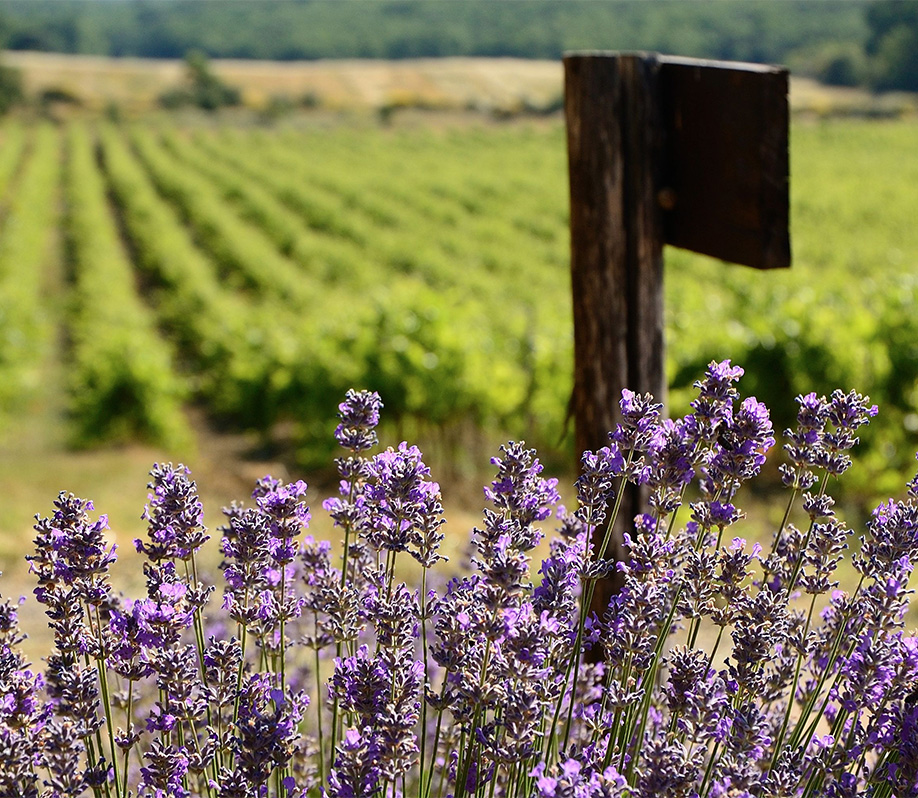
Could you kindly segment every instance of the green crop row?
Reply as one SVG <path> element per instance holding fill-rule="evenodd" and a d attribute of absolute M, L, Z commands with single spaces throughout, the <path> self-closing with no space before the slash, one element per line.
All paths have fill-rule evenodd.
<path fill-rule="evenodd" d="M 569 291 L 566 169 L 563 128 L 553 123 L 452 128 L 281 129 L 184 127 L 164 122 L 152 129 L 104 125 L 99 128 L 100 161 L 107 188 L 94 187 L 95 228 L 123 229 L 138 280 L 194 400 L 225 423 L 269 432 L 281 419 L 295 422 L 300 440 L 318 436 L 346 387 L 370 387 L 383 393 L 389 418 L 403 430 L 490 429 L 568 455 L 562 428 L 571 387 L 572 327 Z M 796 393 L 858 388 L 881 405 L 881 416 L 863 439 L 867 450 L 859 465 L 864 491 L 895 491 L 882 477 L 891 463 L 901 472 L 918 442 L 918 230 L 914 222 L 916 122 L 846 122 L 796 123 L 792 131 L 792 236 L 796 263 L 788 272 L 760 273 L 669 248 L 666 253 L 665 299 L 670 407 L 681 413 L 692 395 L 691 383 L 710 360 L 729 357 L 748 369 L 742 388 L 770 404 L 779 429 L 793 422 Z M 1 129 L 0 172 L 12 181 L 0 204 L 0 254 L 23 243 L 22 224 L 43 247 L 56 223 L 54 189 L 59 160 L 54 130 L 5 124 Z M 37 295 L 38 264 L 15 289 Z M 1 278 L 9 278 L 20 257 L 3 253 Z M 15 348 L 30 337 L 17 334 L 2 356 L 22 361 Z M 109 190 L 110 205 L 97 198 Z"/>
<path fill-rule="evenodd" d="M 275 332 L 274 320 L 288 313 L 285 309 L 254 305 L 247 298 L 224 286 L 213 263 L 198 249 L 174 210 L 159 196 L 120 132 L 107 126 L 101 130 L 103 165 L 140 269 L 153 290 L 153 300 L 162 323 L 176 343 L 181 364 L 191 374 L 194 394 L 204 401 L 214 415 L 242 426 L 262 426 L 274 418 L 273 387 L 284 380 L 285 371 L 297 363 L 297 342 Z"/>
<path fill-rule="evenodd" d="M 487 161 L 488 169 L 479 169 L 462 140 L 414 131 L 402 134 L 342 131 L 340 135 L 295 132 L 271 137 L 263 131 L 197 132 L 194 139 L 200 149 L 200 160 L 225 159 L 234 169 L 280 197 L 337 195 L 342 214 L 361 226 L 376 224 L 365 256 L 387 283 L 408 274 L 428 284 L 434 291 L 473 299 L 476 316 L 464 324 L 456 308 L 441 300 L 442 311 L 455 320 L 455 335 L 467 337 L 463 349 L 476 365 L 471 378 L 487 394 L 487 365 L 499 360 L 515 374 L 513 385 L 525 386 L 526 406 L 522 408 L 517 390 L 489 398 L 489 407 L 516 427 L 515 434 L 532 435 L 534 426 L 557 441 L 557 433 L 547 432 L 560 426 L 570 387 L 557 376 L 570 362 L 570 305 L 545 301 L 567 282 L 567 241 L 564 197 L 552 187 L 563 184 L 564 150 L 558 156 L 548 144 L 558 136 L 555 127 L 548 134 L 498 131 L 492 136 L 499 153 Z M 553 232 L 548 237 L 523 234 L 513 220 L 520 212 L 512 202 L 490 209 L 485 217 L 425 188 L 426 182 L 463 179 L 451 149 L 461 147 L 466 166 L 490 186 L 489 196 L 503 191 L 504 181 L 519 188 L 519 206 L 548 208 L 532 217 Z M 380 219 L 376 208 L 389 208 L 388 216 Z M 540 163 L 543 171 L 532 170 L 532 163 Z"/>
<path fill-rule="evenodd" d="M 57 191 L 60 172 L 59 135 L 50 125 L 39 125 L 34 131 L 27 159 L 20 169 L 5 206 L 5 212 L 0 220 L 0 409 L 6 414 L 21 408 L 25 398 L 33 395 L 40 382 L 51 337 L 50 314 L 46 299 L 58 270 L 55 263 L 54 234 L 57 227 Z"/>
<path fill-rule="evenodd" d="M 218 267 L 222 278 L 235 287 L 255 290 L 259 293 L 279 297 L 303 310 L 314 307 L 316 292 L 312 279 L 287 258 L 281 254 L 267 236 L 240 216 L 218 191 L 205 179 L 177 163 L 170 153 L 159 146 L 151 132 L 137 128 L 131 131 L 131 139 L 139 158 L 159 192 L 177 208 L 200 247 Z"/>
<path fill-rule="evenodd" d="M 9 184 L 22 160 L 26 144 L 25 132 L 22 123 L 11 123 L 4 126 L 0 140 L 0 202 L 1 204 Z"/>
<path fill-rule="evenodd" d="M 567 201 L 563 133 L 559 126 L 505 127 L 472 130 L 249 130 L 197 130 L 190 138 L 202 162 L 222 161 L 293 210 L 321 200 L 370 242 L 363 255 L 389 283 L 408 273 L 429 286 L 438 298 L 430 300 L 455 323 L 457 336 L 480 324 L 489 331 L 452 344 L 472 363 L 469 390 L 478 397 L 487 396 L 482 384 L 497 360 L 514 376 L 507 383 L 528 389 L 497 396 L 490 407 L 514 433 L 533 434 L 518 421 L 532 415 L 544 442 L 550 427 L 560 425 L 570 386 L 570 318 L 567 269 Z M 744 387 L 772 405 L 779 428 L 792 423 L 797 393 L 855 387 L 872 394 L 883 408 L 881 418 L 865 436 L 864 484 L 877 488 L 876 474 L 894 457 L 903 468 L 918 440 L 918 316 L 915 312 L 918 238 L 912 195 L 918 170 L 910 154 L 916 132 L 915 122 L 855 122 L 795 123 L 792 140 L 792 235 L 796 265 L 787 273 L 759 273 L 670 248 L 666 254 L 667 359 L 673 410 L 684 410 L 696 375 L 713 358 L 731 357 L 748 368 Z M 475 297 L 455 308 L 446 296 Z M 396 317 L 402 310 L 388 301 L 388 312 Z M 372 285 L 363 299 L 372 302 Z M 184 157 L 195 160 L 190 146 Z"/>
<path fill-rule="evenodd" d="M 246 165 L 248 160 L 243 157 L 239 163 L 212 157 L 188 142 L 187 137 L 176 135 L 174 131 L 164 131 L 164 144 L 170 157 L 187 170 L 194 172 L 212 184 L 212 195 L 218 196 L 225 207 L 235 209 L 241 218 L 261 231 L 281 254 L 300 266 L 305 274 L 292 272 L 287 279 L 297 284 L 290 290 L 279 280 L 269 281 L 265 288 L 281 295 L 296 295 L 299 291 L 311 290 L 314 296 L 316 282 L 320 281 L 326 292 L 328 286 L 341 281 L 362 258 L 363 250 L 347 237 L 327 235 L 304 221 L 303 217 L 279 200 L 265 183 L 270 182 Z"/>
<path fill-rule="evenodd" d="M 380 281 L 381 285 L 369 302 L 357 294 L 339 295 L 326 289 L 315 297 L 322 310 L 305 314 L 295 301 L 282 301 L 276 293 L 256 291 L 242 293 L 224 286 L 212 259 L 180 221 L 184 215 L 170 204 L 173 194 L 159 195 L 146 171 L 153 159 L 137 158 L 120 131 L 108 127 L 102 133 L 104 162 L 142 269 L 159 289 L 156 304 L 165 324 L 176 338 L 178 348 L 195 362 L 188 364 L 197 379 L 199 398 L 211 412 L 235 423 L 266 431 L 279 418 L 293 419 L 310 439 L 317 416 L 325 425 L 337 399 L 349 385 L 372 384 L 387 392 L 394 418 L 442 423 L 457 415 L 466 417 L 475 412 L 483 418 L 489 411 L 489 399 L 465 387 L 471 385 L 464 349 L 468 335 L 457 335 L 451 319 L 443 310 L 444 295 L 432 292 L 416 280 Z M 447 297 L 445 301 L 460 309 L 463 299 Z M 199 183 L 204 197 L 207 183 Z"/>
<path fill-rule="evenodd" d="M 84 444 L 105 440 L 152 440 L 169 446 L 187 442 L 190 434 L 180 409 L 185 389 L 173 365 L 171 350 L 157 331 L 152 313 L 138 295 L 132 264 L 119 237 L 115 220 L 109 208 L 105 185 L 95 160 L 92 135 L 83 124 L 72 124 L 67 133 L 67 152 L 65 174 L 66 234 L 72 270 L 72 306 L 68 327 L 72 351 L 70 366 L 70 409 L 78 442 Z"/>
<path fill-rule="evenodd" d="M 494 293 L 495 270 L 459 258 L 457 249 L 469 253 L 480 241 L 461 228 L 454 230 L 436 226 L 419 213 L 392 202 L 388 219 L 349 208 L 339 195 L 339 215 L 357 225 L 374 244 L 362 251 L 354 245 L 351 266 L 328 282 L 349 292 L 349 302 L 375 309 L 376 318 L 369 318 L 369 328 L 375 330 L 373 346 L 381 353 L 392 350 L 393 358 L 368 351 L 363 360 L 371 365 L 366 378 L 373 384 L 385 384 L 397 415 L 409 415 L 441 424 L 447 419 L 462 415 L 491 420 L 529 435 L 538 424 L 533 415 L 535 407 L 564 407 L 564 397 L 558 403 L 558 349 L 568 346 L 569 334 L 562 325 L 553 339 L 536 319 L 536 304 L 520 295 L 516 302 Z M 267 192 L 287 207 L 287 215 L 321 200 L 329 208 L 335 193 L 312 180 L 311 166 L 325 159 L 286 157 L 256 133 L 249 140 L 237 132 L 217 137 L 195 135 L 196 150 L 186 143 L 171 145 L 187 166 L 210 174 L 218 187 L 227 188 L 229 177 L 258 186 L 258 193 Z M 242 207 L 250 205 L 255 191 L 234 190 L 228 199 Z M 273 213 L 262 213 L 258 220 L 267 231 L 281 214 L 275 204 Z M 404 362 L 398 353 L 406 347 L 417 348 L 421 358 Z M 461 370 L 441 362 L 450 351 L 458 354 L 448 359 L 465 365 Z M 503 247 L 504 259 L 520 256 L 512 245 Z M 410 393 L 403 390 L 403 385 L 412 379 L 416 385 Z M 457 246 L 451 253 L 443 240 L 453 240 Z M 299 224 L 310 227 L 309 215 L 302 215 Z M 430 319 L 418 323 L 419 311 Z M 451 320 L 438 329 L 437 319 Z M 536 351 L 541 344 L 550 357 Z M 513 229 L 504 224 L 502 236 Z M 533 257 L 536 269 L 543 258 Z M 497 373 L 507 374 L 505 379 L 495 379 Z M 418 383 L 431 387 L 420 391 Z"/>

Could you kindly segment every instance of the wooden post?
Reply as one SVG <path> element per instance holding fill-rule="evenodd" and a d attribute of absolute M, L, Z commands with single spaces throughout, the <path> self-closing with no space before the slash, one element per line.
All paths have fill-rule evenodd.
<path fill-rule="evenodd" d="M 564 56 L 565 98 L 570 180 L 571 266 L 574 320 L 574 386 L 572 400 L 577 451 L 594 450 L 608 444 L 608 433 L 620 420 L 619 402 L 623 388 L 652 395 L 665 404 L 663 308 L 663 245 L 667 243 L 760 269 L 790 266 L 787 71 L 778 67 L 664 57 L 653 54 L 584 53 Z M 600 554 L 620 559 L 623 535 L 647 500 L 637 487 L 626 487 L 613 535 L 612 551 Z M 619 585 L 611 580 L 598 583 L 591 610 L 601 614 Z"/>
<path fill-rule="evenodd" d="M 608 445 L 608 433 L 620 420 L 619 402 L 623 388 L 652 393 L 662 402 L 665 393 L 663 334 L 663 221 L 657 199 L 662 159 L 659 113 L 656 102 L 659 65 L 655 57 L 587 55 L 565 57 L 565 100 L 570 174 L 571 264 L 574 322 L 574 375 L 573 406 L 577 452 Z M 611 553 L 618 559 L 623 533 L 642 504 L 637 487 L 623 496 Z M 592 609 L 602 610 L 617 585 L 605 581 L 597 585 Z M 601 545 L 602 530 L 598 530 L 595 546 Z"/>

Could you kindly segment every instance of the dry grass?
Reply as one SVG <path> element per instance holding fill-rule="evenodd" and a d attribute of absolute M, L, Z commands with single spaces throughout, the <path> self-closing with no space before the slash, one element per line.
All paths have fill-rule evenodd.
<path fill-rule="evenodd" d="M 274 97 L 299 102 L 309 94 L 325 107 L 333 109 L 372 109 L 393 105 L 455 109 L 476 108 L 513 110 L 527 104 L 541 107 L 562 95 L 563 73 L 560 62 L 506 58 L 447 58 L 393 61 L 371 60 L 334 60 L 298 62 L 214 60 L 214 71 L 226 81 L 241 88 L 245 105 L 264 109 Z M 159 94 L 182 83 L 184 70 L 182 61 L 66 55 L 30 52 L 6 52 L 3 61 L 22 70 L 27 93 L 36 96 L 49 89 L 61 89 L 78 99 L 86 108 L 99 111 L 113 104 L 127 112 L 141 112 L 155 107 Z M 862 89 L 823 86 L 810 79 L 794 77 L 791 82 L 792 110 L 817 115 L 840 113 L 883 116 L 914 112 L 918 107 L 915 96 L 903 94 L 875 96 Z"/>
<path fill-rule="evenodd" d="M 347 60 L 306 62 L 214 61 L 214 73 L 242 90 L 244 103 L 257 108 L 266 106 L 272 97 L 282 96 L 297 102 L 310 93 L 325 107 L 340 109 L 380 107 L 387 104 L 408 104 L 460 109 L 471 105 L 510 109 L 525 102 L 541 104 L 559 95 L 562 85 L 562 69 L 558 62 L 514 59 L 445 58 L 402 61 Z M 3 61 L 22 70 L 27 93 L 34 96 L 49 89 L 61 89 L 79 99 L 88 108 L 100 110 L 114 103 L 128 111 L 141 111 L 154 107 L 159 94 L 182 83 L 184 68 L 181 61 L 81 56 L 26 52 L 8 52 Z"/>

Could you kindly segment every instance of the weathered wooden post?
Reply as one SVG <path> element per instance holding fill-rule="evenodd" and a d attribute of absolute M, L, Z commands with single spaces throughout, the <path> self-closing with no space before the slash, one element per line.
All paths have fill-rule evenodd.
<path fill-rule="evenodd" d="M 608 433 L 620 419 L 618 402 L 624 387 L 665 400 L 663 309 L 663 245 L 671 244 L 755 268 L 770 269 L 790 266 L 788 175 L 788 72 L 783 68 L 638 54 L 583 53 L 564 56 L 565 100 L 570 178 L 571 250 L 575 363 L 573 405 L 577 451 L 606 446 Z M 612 546 L 617 555 L 624 531 L 642 503 L 636 488 L 624 497 Z M 611 580 L 597 588 L 592 608 L 600 613 L 617 587 Z"/>

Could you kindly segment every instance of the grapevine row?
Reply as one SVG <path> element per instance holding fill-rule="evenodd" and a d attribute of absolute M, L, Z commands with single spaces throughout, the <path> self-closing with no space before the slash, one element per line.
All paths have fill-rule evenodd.
<path fill-rule="evenodd" d="M 26 149 L 26 139 L 23 124 L 6 124 L 3 129 L 3 136 L 0 142 L 0 208 L 10 183 L 22 161 L 23 156 Z"/>
<path fill-rule="evenodd" d="M 44 124 L 34 129 L 32 145 L 9 200 L 0 230 L 0 409 L 9 412 L 22 406 L 23 400 L 34 393 L 40 382 L 50 348 L 52 328 L 46 295 L 51 292 L 54 277 L 59 274 L 54 246 L 58 222 L 57 193 L 60 173 L 59 136 L 51 126 Z"/>
<path fill-rule="evenodd" d="M 306 281 L 302 275 L 292 275 L 292 279 L 305 285 L 310 282 L 314 292 L 316 279 L 322 283 L 324 293 L 328 286 L 345 281 L 352 276 L 364 258 L 363 248 L 346 238 L 338 238 L 318 232 L 299 215 L 285 205 L 249 173 L 221 160 L 208 157 L 180 136 L 166 133 L 164 137 L 164 145 L 169 155 L 186 170 L 191 170 L 210 182 L 223 201 L 236 209 L 241 217 L 259 229 L 272 242 L 279 252 L 299 265 L 313 280 Z M 280 290 L 279 284 L 268 284 L 267 290 Z"/>
<path fill-rule="evenodd" d="M 237 287 L 251 289 L 256 292 L 283 298 L 303 311 L 315 306 L 316 284 L 288 258 L 284 257 L 264 234 L 232 209 L 206 180 L 184 168 L 159 147 L 151 134 L 134 128 L 131 139 L 139 158 L 158 191 L 177 208 L 193 233 L 196 241 L 218 267 L 222 276 Z"/>
<path fill-rule="evenodd" d="M 262 428 L 274 418 L 276 386 L 285 372 L 297 359 L 296 346 L 276 332 L 276 321 L 285 315 L 282 309 L 253 304 L 243 296 L 225 288 L 212 262 L 197 248 L 171 207 L 159 196 L 117 129 L 106 127 L 101 132 L 105 170 L 140 267 L 151 284 L 157 286 L 156 303 L 164 324 L 169 328 L 195 377 L 194 384 L 196 393 L 218 417 Z"/>
<path fill-rule="evenodd" d="M 453 351 L 462 368 L 448 367 L 449 383 L 463 381 L 452 405 L 434 390 L 416 391 L 420 405 L 403 409 L 411 414 L 441 419 L 458 413 L 462 406 L 478 418 L 496 417 L 530 435 L 538 414 L 557 420 L 549 408 L 564 406 L 556 376 L 570 358 L 566 311 L 525 298 L 528 290 L 514 291 L 516 302 L 494 292 L 494 274 L 469 260 L 480 241 L 473 238 L 458 245 L 468 256 L 448 252 L 442 241 L 449 237 L 462 242 L 466 231 L 421 227 L 430 223 L 419 214 L 393 206 L 392 215 L 402 223 L 379 226 L 373 238 L 376 246 L 364 256 L 367 262 L 381 258 L 372 273 L 377 279 L 359 287 L 362 303 L 378 298 L 379 318 L 375 335 L 380 354 L 368 353 L 371 363 L 388 360 L 389 343 L 395 351 L 393 364 L 385 372 L 399 371 L 394 388 L 397 396 L 403 396 L 401 385 L 410 380 L 426 383 L 434 353 L 446 360 Z M 310 198 L 317 193 L 310 179 L 310 165 L 296 169 L 296 162 L 276 164 L 262 153 L 271 150 L 263 140 L 241 140 L 238 132 L 231 138 L 244 146 L 234 147 L 201 134 L 195 136 L 196 150 L 184 143 L 171 145 L 187 167 L 213 174 L 218 163 L 241 184 L 256 184 L 279 200 L 300 196 Z M 453 321 L 449 328 L 431 335 L 438 322 L 427 320 L 423 331 L 413 319 L 433 312 Z M 421 352 L 418 359 L 403 360 L 400 352 L 407 344 Z M 441 394 L 446 364 L 439 364 L 431 376 L 440 380 Z M 533 258 L 532 273 L 548 271 Z M 232 195 L 242 205 L 244 191 Z M 536 308 L 548 319 L 539 319 Z"/>
<path fill-rule="evenodd" d="M 70 397 L 70 409 L 80 443 L 92 443 L 99 440 L 151 440 L 169 446 L 187 441 L 190 435 L 180 408 L 185 389 L 174 366 L 170 348 L 158 333 L 152 313 L 138 295 L 134 273 L 108 206 L 106 188 L 95 161 L 92 137 L 84 125 L 74 124 L 68 129 L 65 180 L 66 230 L 73 275 L 73 298 L 69 329 L 72 351 Z"/>

